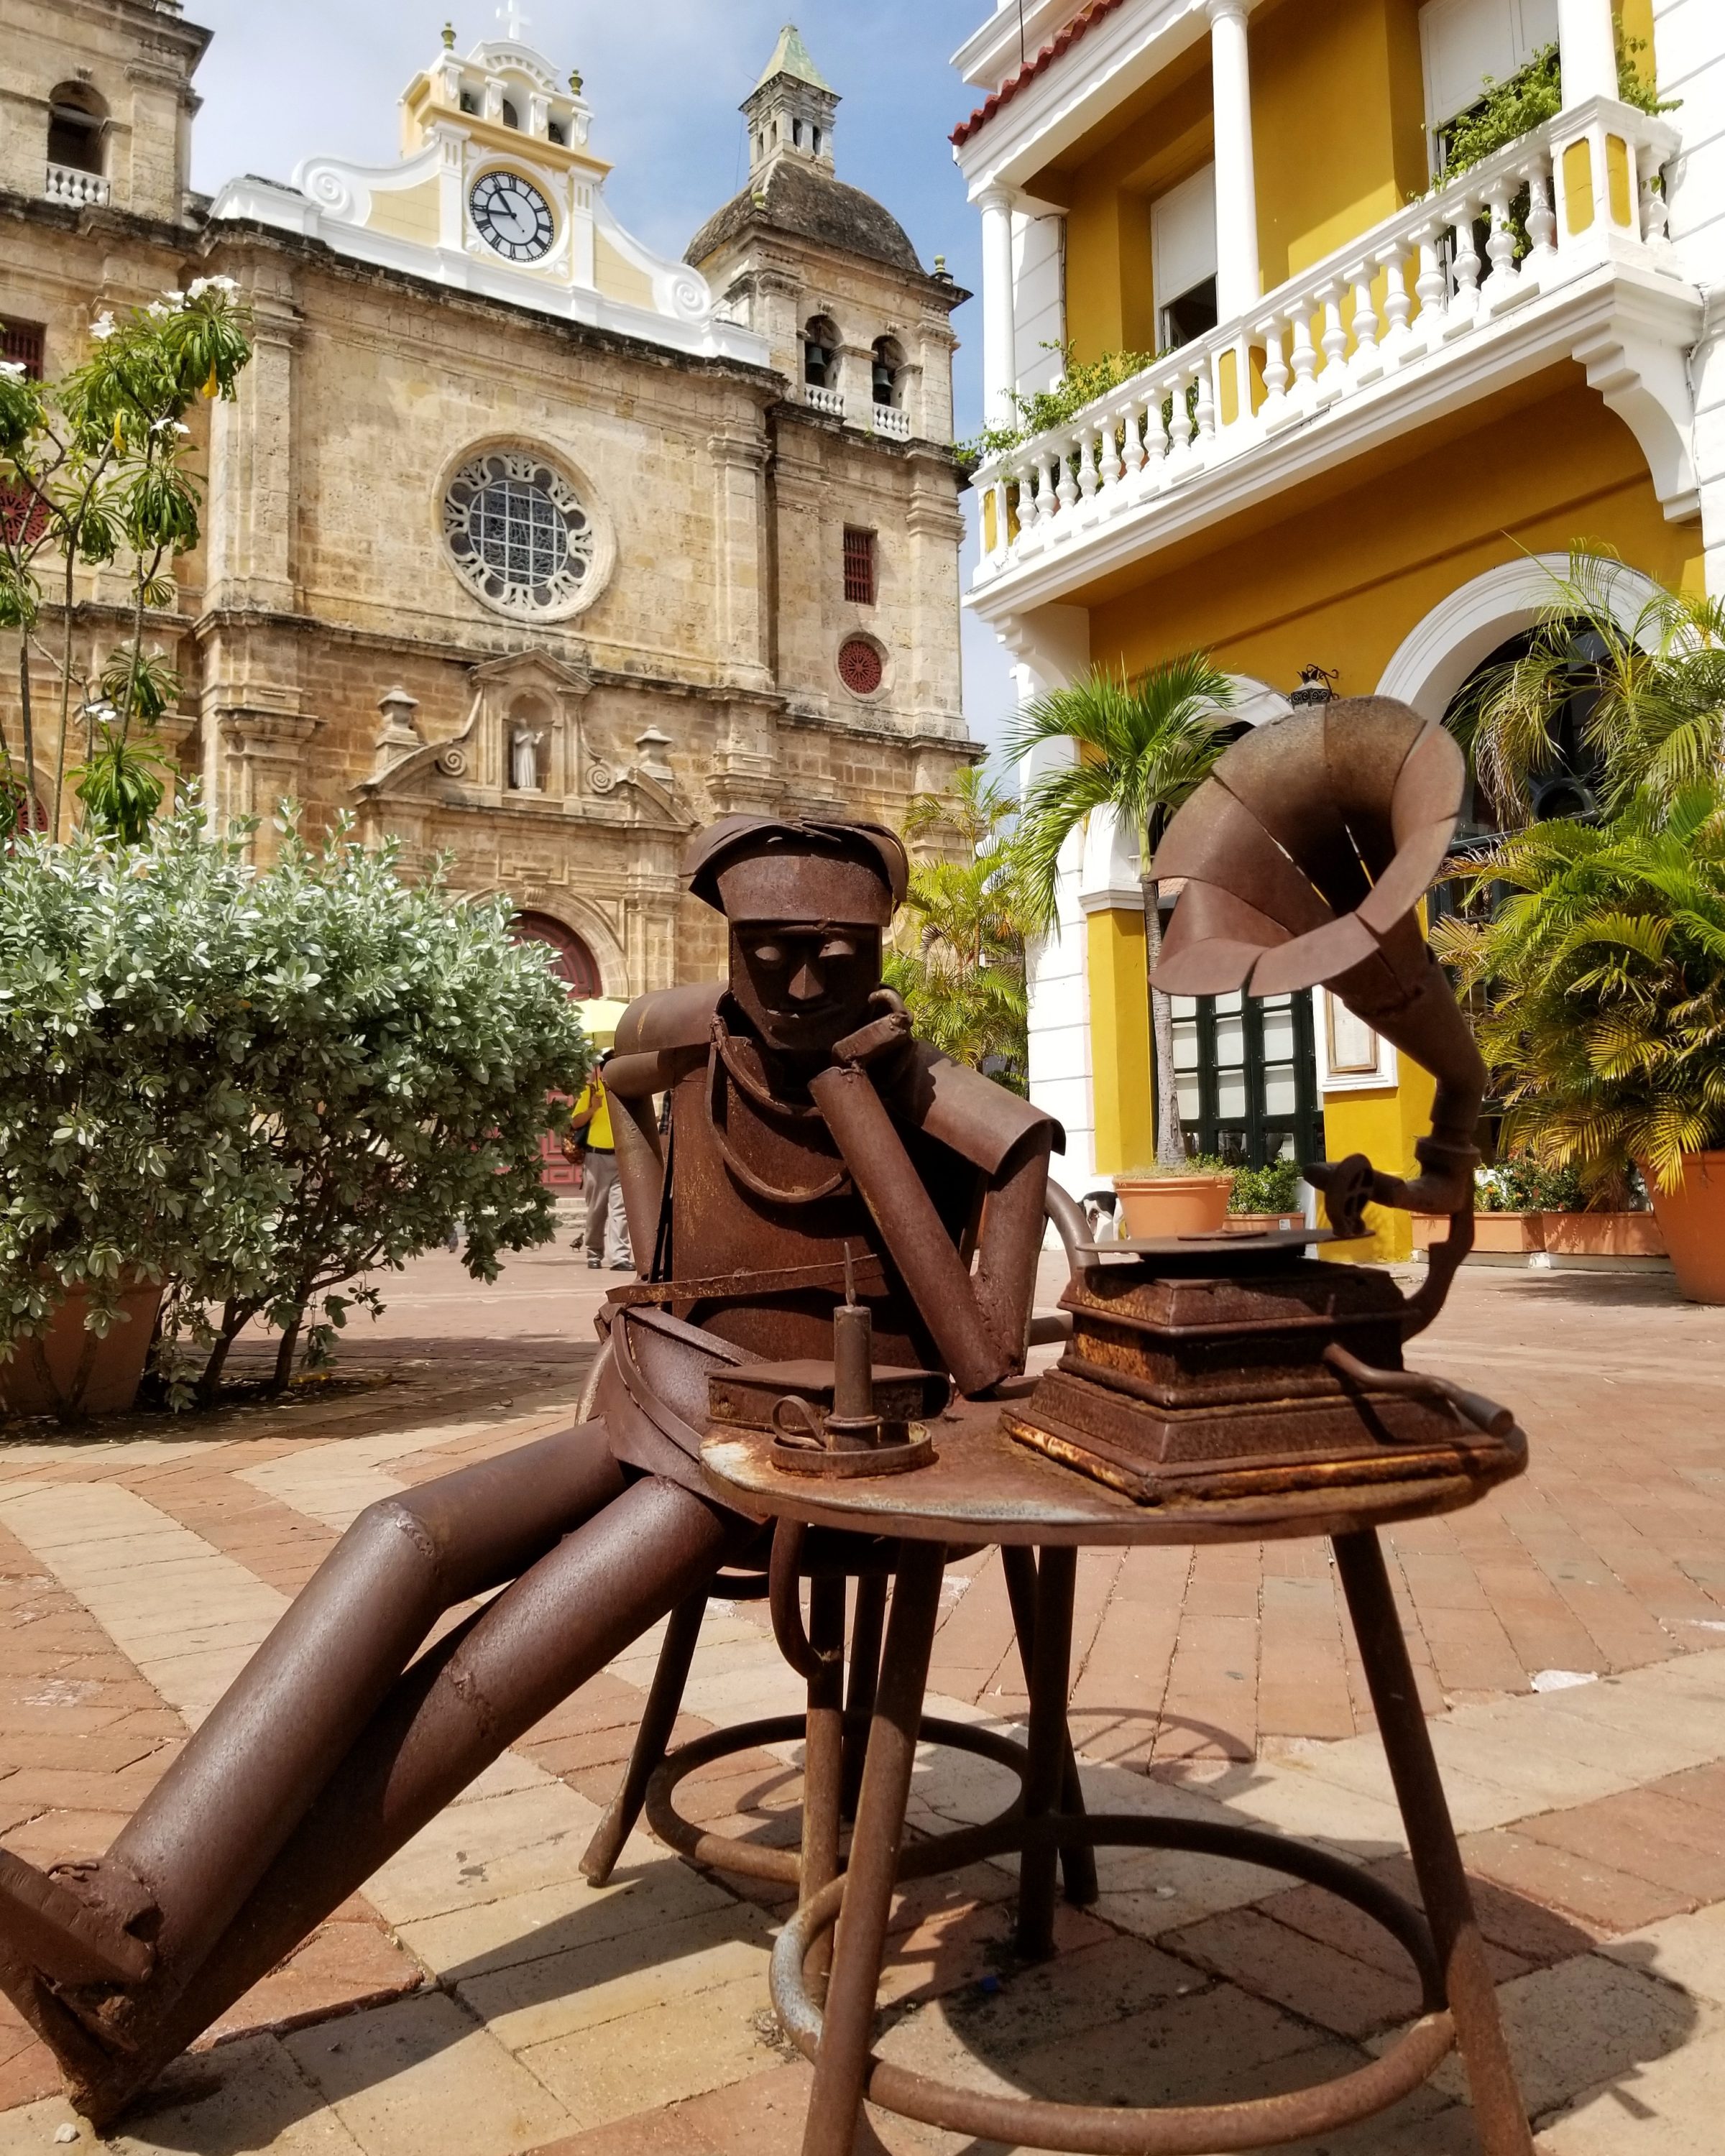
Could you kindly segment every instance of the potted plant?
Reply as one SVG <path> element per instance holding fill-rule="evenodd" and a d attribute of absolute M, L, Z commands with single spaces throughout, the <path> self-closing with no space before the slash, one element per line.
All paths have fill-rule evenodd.
<path fill-rule="evenodd" d="M 1194 1156 L 1171 1168 L 1158 1162 L 1155 1168 L 1116 1174 L 1111 1179 L 1118 1198 L 1127 1239 L 1153 1240 L 1217 1232 L 1225 1225 L 1235 1174 L 1224 1163 L 1207 1157 Z"/>
<path fill-rule="evenodd" d="M 1299 1162 L 1283 1158 L 1259 1168 L 1235 1168 L 1233 1172 L 1226 1225 L 1245 1231 L 1255 1229 L 1277 1230 L 1304 1226 L 1307 1216 L 1302 1193 L 1303 1171 Z"/>
<path fill-rule="evenodd" d="M 1482 1255 L 1546 1255 L 1586 1260 L 1656 1260 L 1666 1255 L 1656 1218 L 1644 1202 L 1628 1210 L 1590 1204 L 1579 1174 L 1572 1168 L 1548 1168 L 1530 1152 L 1518 1152 L 1476 1172 L 1474 1250 Z M 1445 1240 L 1450 1231 L 1447 1216 L 1414 1215 L 1414 1245 L 1423 1250 Z"/>
<path fill-rule="evenodd" d="M 1527 814 L 1541 773 L 1562 777 L 1596 803 L 1585 814 L 1527 824 L 1468 866 L 1471 903 L 1489 902 L 1494 885 L 1509 893 L 1489 914 L 1440 922 L 1435 945 L 1483 1005 L 1478 1034 L 1507 1111 L 1506 1135 L 1547 1168 L 1573 1169 L 1591 1209 L 1625 1214 L 1637 1173 L 1645 1183 L 1683 1293 L 1697 1301 L 1725 1303 L 1725 602 L 1661 591 L 1637 609 L 1624 602 L 1618 563 L 1579 556 L 1556 588 L 1530 654 L 1488 677 L 1466 723 L 1477 774 L 1495 800 Z M 1580 688 L 1589 692 L 1579 740 L 1562 731 Z"/>

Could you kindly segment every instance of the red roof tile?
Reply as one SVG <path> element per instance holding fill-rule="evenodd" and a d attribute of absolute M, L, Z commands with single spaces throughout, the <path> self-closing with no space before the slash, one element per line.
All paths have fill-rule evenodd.
<path fill-rule="evenodd" d="M 1033 59 L 1027 61 L 993 94 L 953 131 L 949 139 L 958 148 L 977 134 L 1002 107 L 1086 34 L 1091 28 L 1123 4 L 1123 0 L 1094 0 Z"/>

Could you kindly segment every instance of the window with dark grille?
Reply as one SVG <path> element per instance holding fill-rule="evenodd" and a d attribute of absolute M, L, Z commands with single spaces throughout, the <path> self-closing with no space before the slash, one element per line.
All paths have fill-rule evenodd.
<path fill-rule="evenodd" d="M 871 531 L 846 526 L 844 534 L 844 569 L 845 596 L 847 602 L 872 606 L 876 601 L 875 536 Z"/>
<path fill-rule="evenodd" d="M 6 321 L 0 328 L 0 358 L 13 365 L 22 364 L 28 378 L 40 380 L 44 370 L 44 330 L 41 325 Z"/>
<path fill-rule="evenodd" d="M 1182 1122 L 1191 1149 L 1255 1168 L 1288 1157 L 1302 1163 L 1323 1157 L 1322 1103 L 1318 1089 L 1312 998 L 1304 993 L 1258 998 L 1237 992 L 1216 997 L 1173 998 L 1174 1055 Z"/>

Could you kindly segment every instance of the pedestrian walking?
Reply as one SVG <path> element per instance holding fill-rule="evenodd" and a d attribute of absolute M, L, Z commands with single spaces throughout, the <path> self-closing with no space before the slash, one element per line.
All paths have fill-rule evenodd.
<path fill-rule="evenodd" d="M 609 1101 L 603 1081 L 603 1068 L 613 1053 L 608 1050 L 602 1057 L 572 1110 L 568 1150 L 582 1168 L 585 1216 L 585 1246 L 589 1267 L 633 1271 L 635 1268 L 616 1163 Z"/>

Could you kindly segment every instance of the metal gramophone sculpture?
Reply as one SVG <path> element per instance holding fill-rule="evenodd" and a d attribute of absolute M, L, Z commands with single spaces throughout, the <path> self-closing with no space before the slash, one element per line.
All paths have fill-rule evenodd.
<path fill-rule="evenodd" d="M 1412 1181 L 1377 1169 L 1362 1155 L 1307 1170 L 1326 1198 L 1332 1229 L 1122 1244 L 1096 1250 L 1063 1300 L 1075 1322 L 1072 1346 L 1006 1426 L 1019 1440 L 1144 1502 L 1250 1498 L 1464 1475 L 1480 1486 L 1520 1471 L 1526 1451 L 1510 1412 L 1435 1377 L 1402 1368 L 1402 1342 L 1431 1322 L 1472 1240 L 1474 1140 L 1486 1073 L 1450 987 L 1427 947 L 1416 909 L 1447 850 L 1466 784 L 1461 752 L 1443 729 L 1388 699 L 1335 701 L 1263 726 L 1234 746 L 1174 819 L 1156 858 L 1159 879 L 1183 879 L 1156 980 L 1173 994 L 1281 993 L 1322 985 L 1436 1078 L 1431 1131 L 1414 1147 L 1421 1173 Z M 1366 1204 L 1450 1215 L 1449 1240 L 1433 1249 L 1426 1285 L 1408 1298 L 1383 1270 L 1310 1260 L 1307 1245 L 1363 1233 Z"/>

